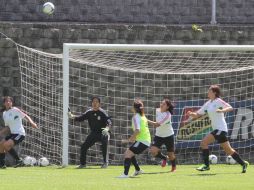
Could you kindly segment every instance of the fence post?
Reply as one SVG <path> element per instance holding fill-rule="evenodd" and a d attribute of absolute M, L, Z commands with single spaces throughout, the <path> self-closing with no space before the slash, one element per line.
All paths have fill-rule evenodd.
<path fill-rule="evenodd" d="M 212 0 L 212 9 L 211 22 L 209 22 L 213 25 L 217 24 L 216 19 L 216 0 Z"/>

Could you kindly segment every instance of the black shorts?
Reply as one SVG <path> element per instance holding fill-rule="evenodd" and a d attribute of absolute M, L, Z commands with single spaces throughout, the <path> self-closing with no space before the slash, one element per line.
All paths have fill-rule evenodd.
<path fill-rule="evenodd" d="M 140 154 L 141 153 L 149 147 L 149 146 L 146 145 L 138 141 L 136 141 L 129 147 L 129 151 L 130 150 L 135 154 Z"/>
<path fill-rule="evenodd" d="M 155 136 L 153 142 L 152 141 L 152 146 L 158 147 L 160 149 L 163 144 L 165 144 L 167 151 L 168 152 L 174 152 L 174 135 L 170 135 L 172 136 L 164 137 Z"/>
<path fill-rule="evenodd" d="M 217 129 L 213 131 L 209 134 L 212 134 L 217 141 L 219 143 L 223 143 L 228 141 L 227 136 L 227 132 L 219 130 L 218 131 Z"/>
<path fill-rule="evenodd" d="M 18 134 L 11 134 L 5 137 L 5 139 L 6 141 L 10 139 L 12 139 L 13 140 L 15 145 L 16 145 L 22 142 L 25 138 L 25 136 Z"/>

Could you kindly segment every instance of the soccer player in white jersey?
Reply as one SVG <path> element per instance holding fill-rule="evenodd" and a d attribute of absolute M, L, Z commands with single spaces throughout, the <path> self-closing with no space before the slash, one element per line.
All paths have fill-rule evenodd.
<path fill-rule="evenodd" d="M 172 125 L 171 119 L 173 112 L 174 107 L 171 102 L 168 98 L 164 98 L 162 102 L 160 104 L 160 108 L 156 108 L 156 122 L 155 122 L 148 120 L 149 124 L 152 124 L 155 128 L 156 126 L 156 131 L 154 139 L 150 150 L 152 155 L 161 159 L 162 159 L 162 163 L 161 166 L 165 168 L 167 161 L 167 157 L 171 162 L 171 172 L 174 172 L 176 169 L 176 158 L 174 152 L 174 131 Z M 163 144 L 166 146 L 168 157 L 162 154 L 160 149 Z"/>
<path fill-rule="evenodd" d="M 16 160 L 16 164 L 15 167 L 22 165 L 22 161 L 13 147 L 23 141 L 25 137 L 25 132 L 24 128 L 22 124 L 22 119 L 24 118 L 28 120 L 33 128 L 37 128 L 37 126 L 29 116 L 16 107 L 13 107 L 13 101 L 12 97 L 6 96 L 8 97 L 4 97 L 3 102 L 3 108 L 3 117 L 5 125 L 5 132 L 7 128 L 10 132 L 9 136 L 4 137 L 6 138 L 0 142 L 0 168 L 4 169 L 5 167 L 6 169 L 5 160 L 5 155 L 8 151 L 10 153 L 12 157 Z"/>
<path fill-rule="evenodd" d="M 227 155 L 231 155 L 242 167 L 242 173 L 245 173 L 248 165 L 247 161 L 242 160 L 238 153 L 231 147 L 229 142 L 227 138 L 227 134 L 228 130 L 224 115 L 224 113 L 233 111 L 233 110 L 232 106 L 227 103 L 220 98 L 220 89 L 218 85 L 213 85 L 209 88 L 208 92 L 208 96 L 209 100 L 196 112 L 191 112 L 190 110 L 187 114 L 194 119 L 196 119 L 207 113 L 211 121 L 211 126 L 212 124 L 213 131 L 205 137 L 204 138 L 201 142 L 201 146 L 203 154 L 204 165 L 201 166 L 197 168 L 197 170 L 202 171 L 210 170 L 209 163 L 209 150 L 208 145 L 212 143 L 216 140 L 220 145 L 226 153 Z"/>

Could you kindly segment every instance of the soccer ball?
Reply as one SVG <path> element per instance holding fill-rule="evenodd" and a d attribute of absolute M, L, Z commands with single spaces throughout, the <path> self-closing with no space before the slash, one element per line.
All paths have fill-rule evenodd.
<path fill-rule="evenodd" d="M 36 165 L 37 161 L 36 158 L 32 157 L 31 158 L 31 166 L 32 166 Z"/>
<path fill-rule="evenodd" d="M 231 157 L 233 156 L 227 156 L 226 159 L 226 163 L 231 165 L 236 164 L 236 161 Z"/>
<path fill-rule="evenodd" d="M 27 166 L 31 166 L 32 164 L 32 157 L 28 156 L 26 156 L 23 160 L 24 165 Z"/>
<path fill-rule="evenodd" d="M 49 164 L 49 160 L 45 157 L 43 157 L 38 160 L 38 165 L 41 166 L 48 166 Z"/>
<path fill-rule="evenodd" d="M 24 165 L 27 166 L 31 166 L 32 161 L 32 157 L 28 156 L 26 156 L 23 160 Z"/>
<path fill-rule="evenodd" d="M 34 166 L 36 163 L 37 162 L 35 158 L 34 157 L 26 156 L 23 160 L 24 165 L 27 166 Z"/>
<path fill-rule="evenodd" d="M 209 162 L 212 164 L 217 164 L 217 162 L 218 160 L 216 155 L 209 155 Z"/>
<path fill-rule="evenodd" d="M 54 4 L 50 2 L 46 2 L 43 6 L 42 10 L 43 12 L 44 13 L 48 15 L 50 15 L 54 12 L 55 8 Z"/>

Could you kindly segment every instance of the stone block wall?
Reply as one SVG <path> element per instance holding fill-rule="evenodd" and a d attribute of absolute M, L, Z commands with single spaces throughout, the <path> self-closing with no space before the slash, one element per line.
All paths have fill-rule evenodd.
<path fill-rule="evenodd" d="M 68 22 L 110 23 L 133 23 L 166 24 L 191 24 L 196 23 L 209 24 L 211 20 L 211 12 L 212 0 L 63 0 L 50 0 L 56 7 L 54 14 L 49 16 L 43 14 L 41 10 L 43 4 L 48 0 L 0 0 L 0 20 L 5 21 L 23 21 Z M 254 23 L 254 0 L 217 0 L 217 22 L 221 24 L 250 24 Z"/>
<path fill-rule="evenodd" d="M 49 23 L 35 23 L 5 22 L 0 22 L 0 31 L 18 43 L 36 49 L 52 53 L 62 53 L 62 46 L 64 42 L 75 43 L 86 43 L 139 44 L 233 44 L 254 44 L 254 37 L 253 26 L 220 26 L 200 25 L 204 32 L 193 31 L 191 25 L 156 25 L 122 24 L 101 24 Z M 13 96 L 16 101 L 17 105 L 19 105 L 20 97 L 20 77 L 18 64 L 16 47 L 11 41 L 4 39 L 1 34 L 0 43 L 0 82 L 0 96 L 9 95 Z"/>

